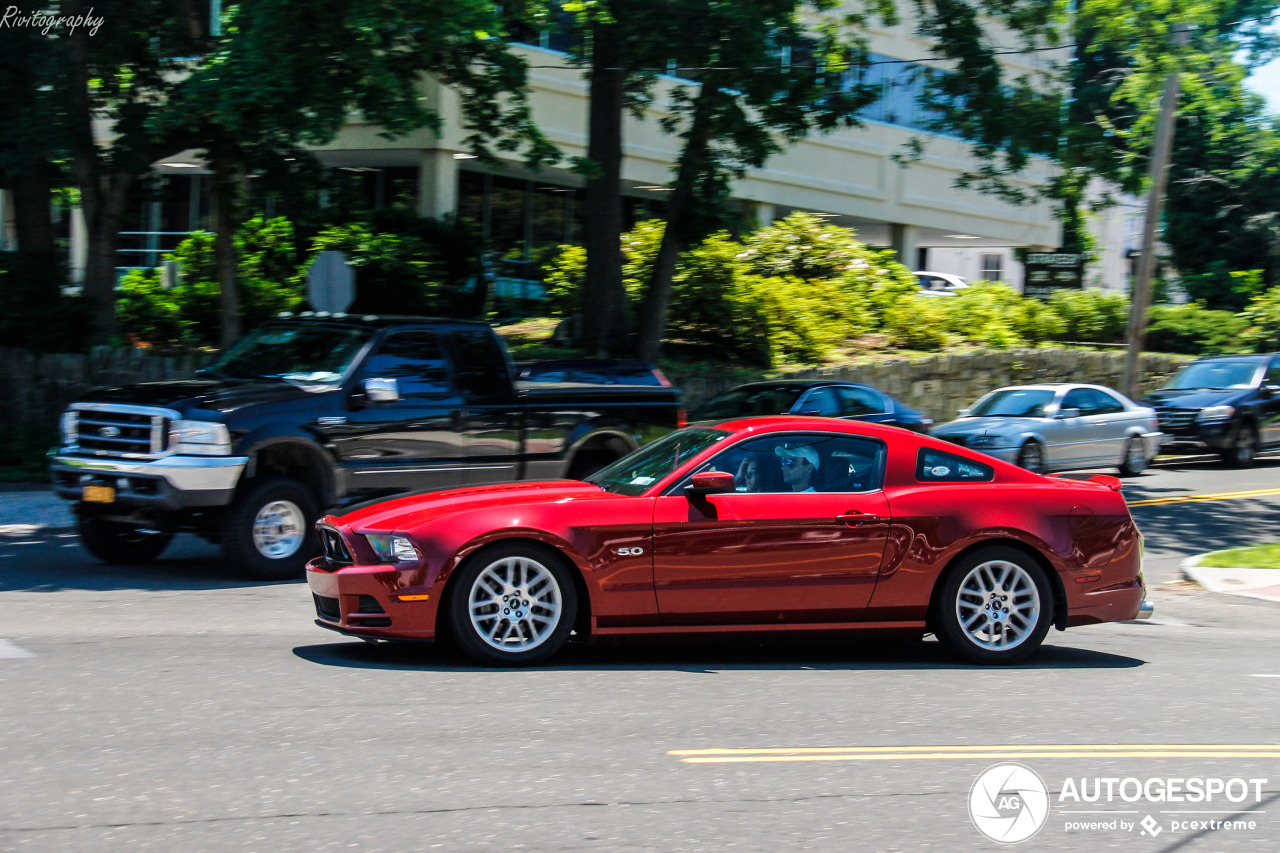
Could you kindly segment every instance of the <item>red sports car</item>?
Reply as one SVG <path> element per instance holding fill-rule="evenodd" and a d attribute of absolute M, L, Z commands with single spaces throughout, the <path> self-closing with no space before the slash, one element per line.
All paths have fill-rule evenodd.
<path fill-rule="evenodd" d="M 1100 475 L 1084 480 L 1047 478 L 979 453 L 908 431 L 861 422 L 792 416 L 748 419 L 678 430 L 581 481 L 524 482 L 404 496 L 323 518 L 318 525 L 326 555 L 310 562 L 307 575 L 321 626 L 366 639 L 430 640 L 447 631 L 470 657 L 490 665 L 530 665 L 546 660 L 573 634 L 589 640 L 626 635 L 788 631 L 835 632 L 870 629 L 935 636 L 962 657 L 983 665 L 1021 661 L 1040 646 L 1049 629 L 1149 616 L 1141 570 L 1142 540 L 1114 478 Z"/>

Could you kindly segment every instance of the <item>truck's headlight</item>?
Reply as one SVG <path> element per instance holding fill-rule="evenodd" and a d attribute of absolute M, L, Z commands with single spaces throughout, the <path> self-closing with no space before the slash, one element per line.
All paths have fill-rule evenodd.
<path fill-rule="evenodd" d="M 78 412 L 72 410 L 68 410 L 61 415 L 61 432 L 64 445 L 72 445 L 78 443 Z"/>
<path fill-rule="evenodd" d="M 1220 405 L 1203 408 L 1196 417 L 1198 421 L 1216 420 L 1229 418 L 1234 415 L 1235 410 L 1232 406 L 1226 405 Z"/>
<path fill-rule="evenodd" d="M 180 420 L 174 422 L 170 434 L 170 446 L 176 453 L 196 455 L 231 455 L 231 443 L 228 429 L 223 423 Z"/>
<path fill-rule="evenodd" d="M 398 562 L 409 562 L 421 560 L 421 555 L 409 538 L 402 536 L 395 536 L 388 534 L 365 534 L 366 539 L 377 556 L 382 560 Z"/>

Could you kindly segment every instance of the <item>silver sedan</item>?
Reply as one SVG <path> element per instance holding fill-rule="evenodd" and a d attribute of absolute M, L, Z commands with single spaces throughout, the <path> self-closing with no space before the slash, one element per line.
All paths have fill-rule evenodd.
<path fill-rule="evenodd" d="M 953 421 L 937 426 L 930 432 L 933 436 L 969 447 L 1039 473 L 1081 468 L 1117 466 L 1122 474 L 1135 475 L 1146 469 L 1160 448 L 1162 438 L 1155 410 L 1137 405 L 1116 391 L 1098 385 L 1070 384 L 1043 384 L 1000 388 L 985 395 Z"/>

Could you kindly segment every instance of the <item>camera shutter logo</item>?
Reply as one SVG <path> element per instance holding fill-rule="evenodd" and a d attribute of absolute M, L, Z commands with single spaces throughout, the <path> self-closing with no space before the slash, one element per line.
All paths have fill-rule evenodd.
<path fill-rule="evenodd" d="M 1003 843 L 1021 842 L 1035 835 L 1047 821 L 1050 805 L 1048 790 L 1040 776 L 1024 765 L 1013 763 L 994 765 L 979 775 L 972 786 L 969 799 L 970 816 L 976 828 L 989 839 Z"/>

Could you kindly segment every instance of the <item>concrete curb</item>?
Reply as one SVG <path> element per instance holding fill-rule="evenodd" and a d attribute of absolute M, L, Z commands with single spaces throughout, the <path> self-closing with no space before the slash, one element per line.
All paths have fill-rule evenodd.
<path fill-rule="evenodd" d="M 1210 567 L 1197 565 L 1204 558 L 1215 551 L 1188 557 L 1180 566 L 1185 577 L 1216 593 L 1227 594 L 1280 603 L 1280 570 L 1239 567 Z"/>

